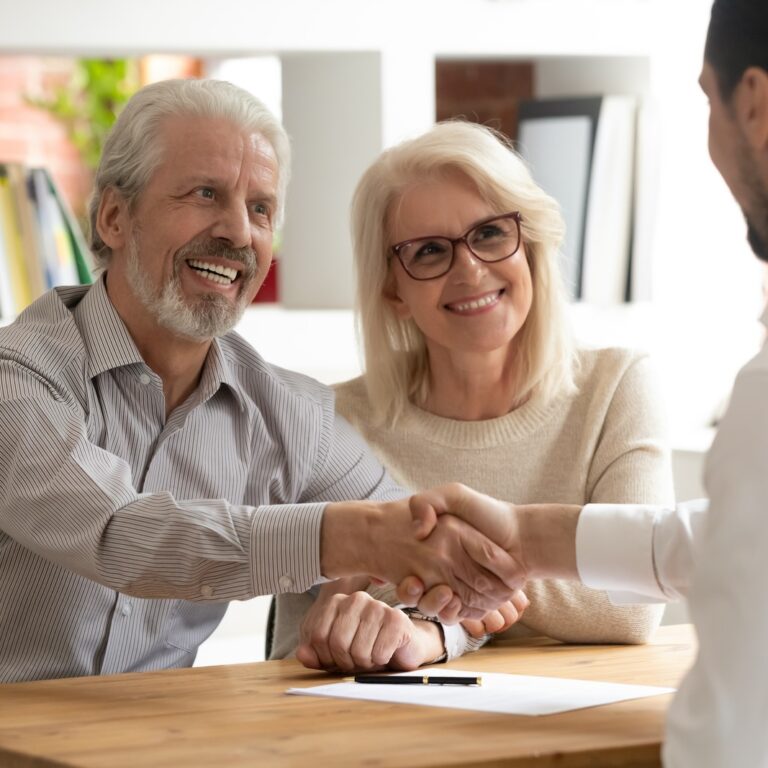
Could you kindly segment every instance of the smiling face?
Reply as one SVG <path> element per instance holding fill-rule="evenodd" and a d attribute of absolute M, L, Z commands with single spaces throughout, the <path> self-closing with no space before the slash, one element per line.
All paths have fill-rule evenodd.
<path fill-rule="evenodd" d="M 271 262 L 278 171 L 273 147 L 259 134 L 246 131 L 224 119 L 185 117 L 166 118 L 159 131 L 164 150 L 161 162 L 140 195 L 132 212 L 114 192 L 103 206 L 100 235 L 114 250 L 107 277 L 109 294 L 117 307 L 141 305 L 145 316 L 127 323 L 146 330 L 155 324 L 178 335 L 201 341 L 226 332 L 236 323 L 261 286 Z"/>
<path fill-rule="evenodd" d="M 513 340 L 523 325 L 531 308 L 533 288 L 524 243 L 511 258 L 493 263 L 485 263 L 474 257 L 463 243 L 457 245 L 453 266 L 443 277 L 423 281 L 415 280 L 408 275 L 397 258 L 391 260 L 387 299 L 400 318 L 412 318 L 426 339 L 432 367 L 441 360 L 454 358 L 458 355 L 509 356 L 513 350 Z M 493 216 L 510 212 L 495 209 L 483 199 L 468 178 L 457 172 L 410 184 L 389 211 L 387 231 L 390 245 L 419 237 L 437 235 L 456 238 L 478 223 Z"/>

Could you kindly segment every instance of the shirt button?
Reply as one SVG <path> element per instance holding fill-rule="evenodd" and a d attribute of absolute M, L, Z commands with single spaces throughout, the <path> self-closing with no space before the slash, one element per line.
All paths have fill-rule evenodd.
<path fill-rule="evenodd" d="M 294 584 L 293 579 L 286 575 L 282 575 L 278 581 L 279 586 L 282 590 L 286 591 L 292 588 Z"/>
<path fill-rule="evenodd" d="M 122 608 L 121 611 L 122 615 L 126 617 L 130 616 L 132 612 L 132 606 L 130 603 L 126 603 Z"/>
<path fill-rule="evenodd" d="M 151 382 L 151 378 L 148 374 L 144 373 L 139 376 L 139 380 L 142 385 L 147 385 Z"/>
<path fill-rule="evenodd" d="M 212 597 L 214 593 L 214 588 L 209 585 L 203 585 L 200 590 L 201 596 L 208 598 Z"/>

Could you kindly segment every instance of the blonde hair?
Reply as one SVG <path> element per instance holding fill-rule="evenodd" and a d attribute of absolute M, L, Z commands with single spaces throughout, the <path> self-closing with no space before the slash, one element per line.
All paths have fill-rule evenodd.
<path fill-rule="evenodd" d="M 409 184 L 447 172 L 458 172 L 470 180 L 482 197 L 500 213 L 519 211 L 522 216 L 522 236 L 532 276 L 533 294 L 531 310 L 516 338 L 516 397 L 521 401 L 535 396 L 545 401 L 574 390 L 575 355 L 571 335 L 564 316 L 566 299 L 557 259 L 565 227 L 558 203 L 535 184 L 526 166 L 507 139 L 487 127 L 468 122 L 452 121 L 439 123 L 419 137 L 401 143 L 383 152 L 361 177 L 352 200 L 351 219 L 357 286 L 357 320 L 365 357 L 366 381 L 374 424 L 395 424 L 410 399 L 419 404 L 426 396 L 429 379 L 428 349 L 423 335 L 412 319 L 400 319 L 384 296 L 390 272 L 387 221 L 392 208 Z"/>

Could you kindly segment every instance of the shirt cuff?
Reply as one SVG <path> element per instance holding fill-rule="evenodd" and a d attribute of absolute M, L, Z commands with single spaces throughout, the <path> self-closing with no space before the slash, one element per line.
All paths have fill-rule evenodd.
<path fill-rule="evenodd" d="M 576 533 L 576 546 L 577 566 L 581 582 L 592 588 L 607 591 L 612 602 L 618 603 L 663 602 L 667 600 L 657 580 L 654 564 L 653 543 L 654 524 L 659 508 L 643 505 L 588 504 L 581 510 Z"/>
<path fill-rule="evenodd" d="M 446 660 L 447 661 L 457 658 L 465 652 L 465 634 L 460 624 L 447 625 L 440 623 L 443 631 L 445 651 L 447 655 Z"/>
<path fill-rule="evenodd" d="M 307 504 L 264 505 L 258 508 L 253 517 L 251 532 L 252 569 L 254 594 L 258 595 L 305 592 L 314 584 L 327 581 L 321 574 L 320 553 L 320 539 L 323 513 L 326 503 Z"/>

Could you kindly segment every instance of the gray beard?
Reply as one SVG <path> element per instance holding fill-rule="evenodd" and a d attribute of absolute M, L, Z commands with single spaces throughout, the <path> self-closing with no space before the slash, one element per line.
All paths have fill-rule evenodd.
<path fill-rule="evenodd" d="M 194 341 L 207 341 L 225 334 L 238 323 L 248 305 L 248 287 L 256 275 L 256 257 L 250 249 L 230 249 L 225 245 L 210 241 L 203 243 L 192 243 L 179 250 L 175 256 L 173 273 L 170 280 L 162 286 L 155 286 L 147 273 L 142 270 L 139 258 L 139 237 L 137 232 L 132 235 L 127 251 L 127 279 L 135 295 L 141 304 L 162 327 L 174 333 Z M 199 258 L 217 254 L 245 264 L 241 276 L 242 286 L 238 299 L 233 302 L 216 293 L 200 295 L 193 300 L 185 297 L 182 292 L 179 271 L 188 258 Z"/>

